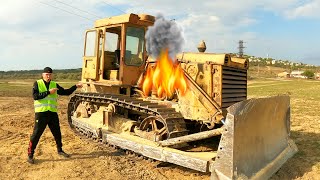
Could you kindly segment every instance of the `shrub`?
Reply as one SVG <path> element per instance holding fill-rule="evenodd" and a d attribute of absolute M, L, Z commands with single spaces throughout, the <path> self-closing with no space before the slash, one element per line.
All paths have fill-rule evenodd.
<path fill-rule="evenodd" d="M 302 75 L 305 76 L 310 79 L 314 78 L 314 72 L 309 70 L 307 70 L 303 72 Z"/>

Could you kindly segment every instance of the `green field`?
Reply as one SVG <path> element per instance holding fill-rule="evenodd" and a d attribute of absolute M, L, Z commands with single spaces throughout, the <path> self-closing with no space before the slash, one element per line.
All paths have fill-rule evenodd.
<path fill-rule="evenodd" d="M 296 79 L 292 80 L 282 80 L 262 79 L 250 81 L 248 87 L 248 97 L 251 98 L 265 96 L 277 95 L 286 94 L 291 97 L 291 107 L 294 116 L 297 113 L 303 113 L 300 115 L 318 115 L 317 110 L 320 110 L 319 106 L 320 104 L 320 81 L 310 80 L 300 80 Z"/>
<path fill-rule="evenodd" d="M 14 80 L 0 80 L 0 97 L 28 97 L 28 96 L 32 97 L 32 87 L 35 80 L 27 80 L 23 81 L 19 80 L 18 81 Z M 58 81 L 57 83 L 64 88 L 68 88 L 72 86 L 78 82 L 76 81 L 66 81 L 59 83 Z"/>

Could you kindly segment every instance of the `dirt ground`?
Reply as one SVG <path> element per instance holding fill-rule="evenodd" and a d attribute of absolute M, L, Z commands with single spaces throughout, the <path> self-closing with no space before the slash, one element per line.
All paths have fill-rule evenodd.
<path fill-rule="evenodd" d="M 206 179 L 210 179 L 210 174 L 205 174 L 175 165 L 156 162 L 151 162 L 143 158 L 127 154 L 121 150 L 116 150 L 110 147 L 100 146 L 94 142 L 90 142 L 75 135 L 67 123 L 67 107 L 68 97 L 63 97 L 59 98 L 59 113 L 63 144 L 64 150 L 72 155 L 71 158 L 67 159 L 59 156 L 56 151 L 55 142 L 49 128 L 46 129 L 40 140 L 35 153 L 36 164 L 32 165 L 27 162 L 27 150 L 29 138 L 32 132 L 34 123 L 33 102 L 32 98 L 20 97 L 0 97 L 0 159 L 0 179 L 113 179 L 131 179 Z"/>
<path fill-rule="evenodd" d="M 167 164 L 156 162 L 151 162 L 140 157 L 125 154 L 122 150 L 115 150 L 110 147 L 99 146 L 98 144 L 82 139 L 74 134 L 68 125 L 66 112 L 68 97 L 63 97 L 59 99 L 59 114 L 64 146 L 64 150 L 73 156 L 68 159 L 61 157 L 57 154 L 54 139 L 49 129 L 47 128 L 41 138 L 35 153 L 36 160 L 34 165 L 27 163 L 27 150 L 29 138 L 32 131 L 34 122 L 33 103 L 32 98 L 20 97 L 0 97 L 0 179 L 114 179 L 177 179 L 210 179 L 210 174 L 197 172 L 192 170 L 171 164 Z M 307 147 L 308 151 L 301 151 L 287 162 L 284 165 L 271 179 L 320 179 L 319 172 L 319 150 L 312 151 L 312 149 L 320 147 L 319 129 L 314 132 L 304 133 L 299 133 L 299 125 L 294 127 L 293 138 L 297 144 L 299 149 Z M 303 144 L 308 140 L 316 142 L 308 145 Z M 300 128 L 308 128 L 312 130 L 311 126 L 301 126 Z"/>

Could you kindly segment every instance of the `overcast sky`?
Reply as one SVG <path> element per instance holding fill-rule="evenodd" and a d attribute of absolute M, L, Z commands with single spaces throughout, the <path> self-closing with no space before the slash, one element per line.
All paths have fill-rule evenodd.
<path fill-rule="evenodd" d="M 126 13 L 162 14 L 168 19 L 174 19 L 183 29 L 186 42 L 183 48 L 184 51 L 197 51 L 196 47 L 201 40 L 205 40 L 208 52 L 224 53 L 237 52 L 237 43 L 240 39 L 245 41 L 245 54 L 263 57 L 269 57 L 316 65 L 320 65 L 320 0 L 208 0 L 163 0 L 159 1 L 149 0 L 137 0 L 133 1 L 123 0 L 7 0 L 1 0 L 0 15 L 0 71 L 42 69 L 47 66 L 57 69 L 79 68 L 82 66 L 83 36 L 86 29 L 93 27 L 94 20 Z"/>

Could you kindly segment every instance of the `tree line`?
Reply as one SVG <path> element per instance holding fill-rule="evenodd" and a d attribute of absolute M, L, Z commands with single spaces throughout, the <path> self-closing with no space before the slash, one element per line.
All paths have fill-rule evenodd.
<path fill-rule="evenodd" d="M 37 79 L 41 77 L 41 72 L 42 74 L 43 70 L 18 70 L 14 71 L 13 70 L 9 71 L 0 71 L 0 79 Z M 57 80 L 80 80 L 81 78 L 81 68 L 77 68 L 79 69 L 55 69 L 54 72 L 54 79 Z"/>

